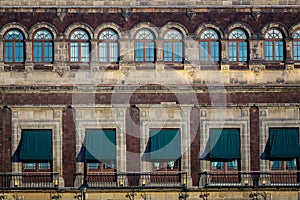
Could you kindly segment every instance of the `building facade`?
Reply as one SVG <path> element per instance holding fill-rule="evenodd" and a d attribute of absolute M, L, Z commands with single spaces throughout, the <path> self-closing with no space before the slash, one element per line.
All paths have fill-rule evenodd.
<path fill-rule="evenodd" d="M 267 5 L 262 1 L 203 1 L 197 0 L 189 2 L 154 1 L 150 2 L 132 1 L 0 1 L 0 16 L 0 120 L 0 160 L 0 187 L 3 199 L 214 199 L 300 199 L 299 155 L 300 101 L 299 83 L 300 71 L 300 3 L 296 1 L 272 1 Z"/>

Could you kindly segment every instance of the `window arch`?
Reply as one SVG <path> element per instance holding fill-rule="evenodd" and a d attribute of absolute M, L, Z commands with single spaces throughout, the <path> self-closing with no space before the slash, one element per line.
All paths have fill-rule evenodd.
<path fill-rule="evenodd" d="M 150 62 L 155 60 L 155 49 L 154 36 L 152 32 L 147 29 L 141 29 L 136 35 L 135 40 L 136 38 L 135 47 L 135 61 L 142 62 Z"/>
<path fill-rule="evenodd" d="M 174 29 L 170 30 L 164 35 L 164 61 L 167 62 L 182 62 L 183 60 L 183 35 L 178 31 Z"/>
<path fill-rule="evenodd" d="M 33 39 L 33 61 L 36 62 L 53 62 L 53 37 L 51 33 L 48 30 L 44 29 L 40 29 L 34 34 Z"/>
<path fill-rule="evenodd" d="M 269 29 L 265 34 L 264 51 L 265 49 L 265 60 L 268 61 L 283 61 L 284 57 L 283 34 L 278 30 L 276 29 Z"/>
<path fill-rule="evenodd" d="M 293 38 L 293 58 L 294 60 L 299 61 L 300 59 L 300 30 L 298 30 L 294 33 Z"/>
<path fill-rule="evenodd" d="M 203 61 L 219 61 L 219 37 L 217 33 L 212 29 L 207 29 L 200 34 L 200 60 Z"/>
<path fill-rule="evenodd" d="M 229 44 L 228 48 L 229 56 L 228 54 L 229 61 L 242 61 L 244 62 L 248 60 L 248 47 L 247 36 L 245 32 L 243 30 L 239 29 L 234 29 L 229 35 Z"/>
<path fill-rule="evenodd" d="M 98 45 L 99 43 L 99 61 L 102 62 L 118 62 L 119 53 L 118 36 L 112 29 L 106 29 L 100 33 L 99 38 Z"/>
<path fill-rule="evenodd" d="M 4 35 L 4 62 L 24 62 L 25 48 L 24 41 L 24 37 L 22 33 L 18 30 L 17 29 L 13 29 L 9 31 Z"/>
<path fill-rule="evenodd" d="M 89 35 L 85 31 L 81 29 L 77 29 L 71 33 L 70 40 L 70 61 L 73 62 L 89 62 L 90 44 L 90 39 Z"/>

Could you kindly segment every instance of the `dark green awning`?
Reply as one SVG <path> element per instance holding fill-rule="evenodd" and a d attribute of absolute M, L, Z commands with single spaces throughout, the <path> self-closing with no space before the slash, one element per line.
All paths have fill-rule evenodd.
<path fill-rule="evenodd" d="M 25 161 L 39 161 L 52 160 L 52 134 L 51 130 L 22 130 L 21 144 L 20 151 L 20 160 Z"/>
<path fill-rule="evenodd" d="M 268 132 L 270 133 L 269 140 L 269 148 L 270 156 L 269 154 L 270 159 L 274 159 L 295 158 L 299 157 L 299 132 L 297 128 L 273 128 Z"/>
<path fill-rule="evenodd" d="M 165 160 L 172 161 L 177 159 L 181 157 L 180 133 L 178 129 L 165 129 L 163 130 L 151 130 L 150 133 L 150 159 L 153 160 Z"/>
<path fill-rule="evenodd" d="M 210 129 L 209 140 L 210 147 L 209 158 L 212 159 L 237 159 L 241 158 L 240 147 L 240 137 L 239 130 L 237 129 Z"/>
<path fill-rule="evenodd" d="M 85 150 L 86 148 L 85 155 L 85 159 L 88 161 L 102 161 L 115 160 L 116 158 L 116 135 L 115 130 L 90 129 L 86 130 L 85 143 Z"/>

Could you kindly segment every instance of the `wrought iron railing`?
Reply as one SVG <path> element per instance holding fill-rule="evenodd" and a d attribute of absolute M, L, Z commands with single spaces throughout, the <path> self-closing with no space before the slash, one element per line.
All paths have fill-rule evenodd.
<path fill-rule="evenodd" d="M 251 172 L 230 171 L 226 172 L 203 172 L 199 173 L 199 188 L 210 187 L 300 187 L 300 171 L 292 171 L 282 172 L 278 171 L 264 172 L 256 172 L 258 171 Z"/>
<path fill-rule="evenodd" d="M 59 174 L 54 172 L 27 172 L 25 173 L 0 173 L 0 188 L 3 189 L 54 189 L 58 187 L 59 183 Z"/>
<path fill-rule="evenodd" d="M 140 173 L 128 173 L 106 172 L 92 172 L 87 174 L 85 178 L 83 173 L 76 174 L 76 180 L 78 180 L 75 187 L 79 187 L 86 181 L 89 188 L 153 188 L 162 187 L 179 188 L 186 187 L 187 175 L 185 172 L 162 172 Z"/>

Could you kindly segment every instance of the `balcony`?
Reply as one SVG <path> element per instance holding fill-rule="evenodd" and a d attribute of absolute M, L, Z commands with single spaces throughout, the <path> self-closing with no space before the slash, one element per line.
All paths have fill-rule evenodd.
<path fill-rule="evenodd" d="M 184 172 L 170 172 L 162 172 L 140 173 L 127 173 L 105 172 L 93 172 L 87 173 L 86 179 L 88 187 L 97 189 L 98 188 L 108 188 L 106 189 L 115 188 L 173 188 L 186 188 L 186 182 L 187 174 Z M 82 180 L 76 183 L 75 182 L 75 187 L 80 187 L 84 182 L 84 174 L 80 173 L 81 174 L 76 174 L 76 180 Z"/>
<path fill-rule="evenodd" d="M 250 172 L 241 172 L 238 171 L 234 172 L 228 172 L 224 173 L 216 172 L 203 172 L 199 174 L 199 188 L 211 188 L 215 187 L 220 188 L 225 187 L 223 188 L 236 187 L 273 187 L 277 188 L 292 187 L 300 187 L 300 171 L 286 171 L 282 172 L 278 171 L 270 172 L 256 172 L 258 171 Z"/>
<path fill-rule="evenodd" d="M 0 173 L 0 187 L 2 190 L 5 189 L 55 189 L 59 186 L 58 180 L 59 174 L 54 172 L 27 172 L 25 173 Z"/>

